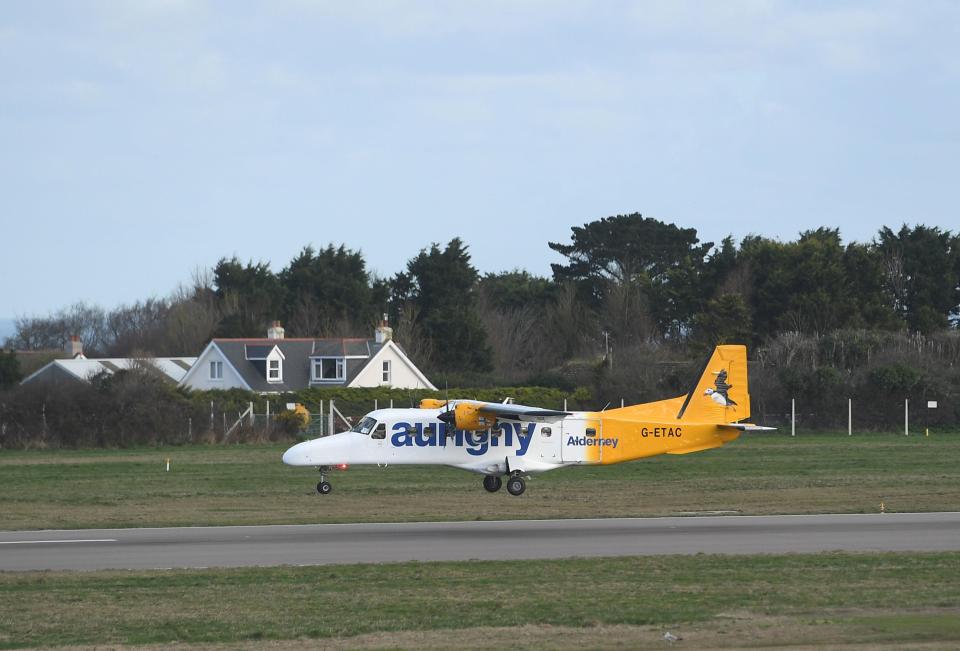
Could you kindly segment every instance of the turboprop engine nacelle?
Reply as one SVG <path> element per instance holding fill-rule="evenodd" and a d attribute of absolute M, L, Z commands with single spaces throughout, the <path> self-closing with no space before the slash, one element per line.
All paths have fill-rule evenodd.
<path fill-rule="evenodd" d="M 420 401 L 419 408 L 422 409 L 436 409 L 443 408 L 447 403 L 447 401 L 439 399 L 425 398 Z"/>
<path fill-rule="evenodd" d="M 481 411 L 482 405 L 466 403 L 459 403 L 454 408 L 439 415 L 438 418 L 449 425 L 453 425 L 456 429 L 471 431 L 485 430 L 496 426 L 496 418 L 485 414 Z"/>

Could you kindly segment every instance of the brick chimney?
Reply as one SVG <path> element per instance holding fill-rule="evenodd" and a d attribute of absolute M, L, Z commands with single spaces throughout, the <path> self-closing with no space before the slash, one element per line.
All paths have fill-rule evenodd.
<path fill-rule="evenodd" d="M 378 344 L 383 344 L 392 339 L 392 328 L 389 327 L 387 314 L 384 313 L 382 319 L 381 324 L 375 329 L 375 342 Z"/>
<path fill-rule="evenodd" d="M 85 359 L 83 352 L 83 346 L 79 336 L 73 334 L 69 339 L 65 346 L 65 353 L 71 358 L 78 358 Z"/>
<path fill-rule="evenodd" d="M 285 335 L 285 330 L 281 325 L 281 321 L 273 321 L 272 326 L 268 329 L 267 334 L 267 339 L 284 339 Z"/>

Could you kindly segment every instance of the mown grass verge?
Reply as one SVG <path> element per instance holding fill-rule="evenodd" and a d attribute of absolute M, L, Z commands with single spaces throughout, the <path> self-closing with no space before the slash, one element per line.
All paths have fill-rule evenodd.
<path fill-rule="evenodd" d="M 354 468 L 332 475 L 334 494 L 320 498 L 313 493 L 317 475 L 308 468 L 289 468 L 280 462 L 284 445 L 197 446 L 120 450 L 56 450 L 0 451 L 0 529 L 108 527 L 578 517 L 646 516 L 705 511 L 729 511 L 746 514 L 839 512 L 878 512 L 881 502 L 887 511 L 932 511 L 960 509 L 960 434 L 936 433 L 930 436 L 831 433 L 790 435 L 775 433 L 746 436 L 720 449 L 681 456 L 666 455 L 617 466 L 561 469 L 535 477 L 521 498 L 484 492 L 478 475 L 437 467 Z M 165 458 L 171 458 L 171 472 L 165 472 Z"/>
<path fill-rule="evenodd" d="M 430 646 L 480 647 L 511 632 L 540 631 L 533 638 L 561 648 L 582 640 L 623 639 L 633 646 L 662 645 L 663 630 L 716 645 L 752 646 L 751 642 L 840 645 L 847 642 L 960 644 L 960 553 L 927 554 L 835 554 L 763 556 L 678 556 L 530 561 L 404 564 L 90 573 L 38 572 L 0 574 L 0 647 L 112 644 L 239 643 L 272 640 L 318 640 L 352 646 Z"/>

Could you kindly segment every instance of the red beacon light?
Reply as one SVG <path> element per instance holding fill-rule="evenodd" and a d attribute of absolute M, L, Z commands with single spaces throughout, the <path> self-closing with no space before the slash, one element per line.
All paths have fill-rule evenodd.
<path fill-rule="evenodd" d="M 348 464 L 344 463 L 342 464 L 340 464 L 336 467 L 340 470 L 345 470 L 348 468 Z"/>

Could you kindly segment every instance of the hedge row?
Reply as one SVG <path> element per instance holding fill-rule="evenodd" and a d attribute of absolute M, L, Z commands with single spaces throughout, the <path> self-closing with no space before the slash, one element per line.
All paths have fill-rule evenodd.
<path fill-rule="evenodd" d="M 256 419 L 245 419 L 229 434 L 229 441 L 290 439 L 297 434 L 292 422 L 263 417 L 268 409 L 275 416 L 285 410 L 285 403 L 301 403 L 315 415 L 321 410 L 328 414 L 331 399 L 344 416 L 356 418 L 379 406 L 414 407 L 424 398 L 469 398 L 497 403 L 509 397 L 519 403 L 544 407 L 577 410 L 599 409 L 607 404 L 618 405 L 622 396 L 630 403 L 645 402 L 682 394 L 694 371 L 684 366 L 637 364 L 630 373 L 610 379 L 601 377 L 592 387 L 570 391 L 546 387 L 452 388 L 448 391 L 318 388 L 293 393 L 262 396 L 241 390 L 193 392 L 178 389 L 148 373 L 130 371 L 96 379 L 93 383 L 43 386 L 27 385 L 0 394 L 0 448 L 156 445 L 223 441 L 229 428 L 253 402 Z M 819 357 L 779 365 L 769 360 L 750 364 L 753 422 L 788 428 L 791 400 L 796 400 L 799 427 L 846 428 L 847 398 L 854 399 L 854 424 L 857 429 L 895 430 L 902 427 L 904 399 L 910 399 L 912 425 L 956 429 L 960 421 L 960 364 L 934 364 L 929 356 L 910 361 L 902 354 L 885 348 L 872 354 L 863 365 L 852 368 L 819 365 Z M 927 401 L 937 401 L 937 410 L 927 410 Z"/>
<path fill-rule="evenodd" d="M 356 419 L 378 406 L 415 407 L 422 398 L 444 399 L 447 392 L 422 390 L 318 388 L 292 393 L 262 395 L 237 389 L 225 391 L 189 391 L 178 389 L 148 374 L 130 371 L 98 379 L 91 384 L 28 385 L 0 394 L 0 448 L 45 447 L 122 447 L 134 445 L 173 445 L 191 442 L 224 441 L 229 430 L 229 441 L 287 440 L 297 435 L 296 422 L 280 417 L 289 403 L 301 403 L 315 415 L 322 409 L 327 414 L 332 399 L 341 415 Z M 591 408 L 589 391 L 581 390 L 570 393 L 554 388 L 532 387 L 508 387 L 481 389 L 450 389 L 449 396 L 497 402 L 509 397 L 520 403 L 560 409 L 566 400 L 569 409 Z M 238 418 L 253 403 L 255 418 Z M 264 417 L 268 410 L 273 418 Z"/>

